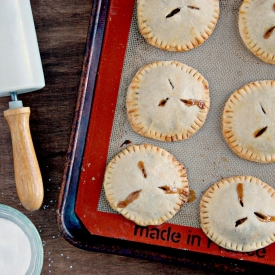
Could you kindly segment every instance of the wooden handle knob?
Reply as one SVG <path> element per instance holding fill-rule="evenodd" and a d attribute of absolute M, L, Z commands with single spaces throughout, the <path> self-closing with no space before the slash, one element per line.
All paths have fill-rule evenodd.
<path fill-rule="evenodd" d="M 42 205 L 44 194 L 42 178 L 40 170 L 34 148 L 30 132 L 29 124 L 30 108 L 28 107 L 21 107 L 23 108 L 9 109 L 4 111 L 4 115 L 9 125 L 11 133 L 12 141 L 14 164 L 14 169 L 16 186 L 18 195 L 20 200 L 22 204 L 26 209 L 31 211 L 39 209 Z"/>

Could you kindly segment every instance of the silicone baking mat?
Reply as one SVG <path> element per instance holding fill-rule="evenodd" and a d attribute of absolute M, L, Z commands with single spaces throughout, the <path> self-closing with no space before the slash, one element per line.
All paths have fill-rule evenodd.
<path fill-rule="evenodd" d="M 134 0 L 111 0 L 109 8 L 100 60 L 93 97 L 87 135 L 83 138 L 84 154 L 81 160 L 81 170 L 78 182 L 75 212 L 90 234 L 107 238 L 132 241 L 138 243 L 170 248 L 177 250 L 185 250 L 236 259 L 275 265 L 275 245 L 271 245 L 258 251 L 246 253 L 234 252 L 223 249 L 210 241 L 204 234 L 200 228 L 199 219 L 199 204 L 202 194 L 213 184 L 223 178 L 239 175 L 250 175 L 258 178 L 274 187 L 273 179 L 274 164 L 260 164 L 244 160 L 238 157 L 230 150 L 222 136 L 221 125 L 222 112 L 226 101 L 233 92 L 249 82 L 267 79 L 273 79 L 275 67 L 264 63 L 251 54 L 244 45 L 239 34 L 237 20 L 241 0 L 220 0 L 220 14 L 217 25 L 213 33 L 207 41 L 196 49 L 183 53 L 169 52 L 150 46 L 139 33 L 137 24 L 136 9 L 136 4 Z M 175 60 L 186 64 L 196 69 L 208 80 L 210 87 L 211 106 L 207 119 L 203 127 L 193 136 L 185 141 L 166 143 L 143 137 L 135 133 L 131 128 L 127 120 L 125 101 L 127 89 L 132 79 L 139 68 L 147 64 L 159 60 Z M 173 219 L 159 226 L 140 227 L 113 211 L 106 200 L 102 185 L 106 164 L 119 152 L 127 146 L 125 141 L 135 144 L 149 143 L 167 150 L 186 167 L 190 188 L 196 194 L 196 198 L 193 202 L 185 204 Z"/>

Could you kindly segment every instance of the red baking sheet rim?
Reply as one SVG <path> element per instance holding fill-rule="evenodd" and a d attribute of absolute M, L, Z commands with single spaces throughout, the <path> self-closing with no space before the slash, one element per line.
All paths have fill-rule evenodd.
<path fill-rule="evenodd" d="M 101 192 L 114 116 L 125 54 L 135 1 L 136 0 L 111 0 L 106 27 L 93 102 L 80 177 L 75 211 L 77 215 L 91 234 L 106 237 L 126 240 L 177 249 L 203 253 L 242 260 L 271 265 L 275 265 L 275 244 L 253 252 L 244 253 L 238 252 L 233 252 L 220 247 L 209 240 L 200 228 L 196 228 L 166 223 L 160 226 L 138 227 L 133 222 L 126 220 L 122 215 L 103 212 L 97 210 Z"/>

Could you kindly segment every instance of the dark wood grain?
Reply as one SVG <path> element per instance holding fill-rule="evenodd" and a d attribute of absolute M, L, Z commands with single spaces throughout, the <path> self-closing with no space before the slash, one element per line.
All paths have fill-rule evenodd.
<path fill-rule="evenodd" d="M 12 152 L 10 135 L 7 123 L 3 116 L 3 111 L 7 109 L 9 98 L 0 98 L 0 203 L 13 207 L 24 213 L 37 227 L 44 245 L 44 263 L 42 274 L 185 274 L 219 274 L 208 270 L 198 270 L 194 267 L 164 264 L 160 263 L 102 253 L 96 253 L 75 248 L 60 236 L 56 220 L 57 203 L 71 130 L 82 66 L 83 57 L 92 4 L 92 0 L 31 0 L 45 77 L 46 85 L 42 90 L 20 96 L 25 106 L 30 106 L 31 112 L 30 125 L 34 143 L 44 182 L 45 198 L 41 209 L 35 212 L 28 212 L 21 206 L 16 193 L 14 178 Z"/>

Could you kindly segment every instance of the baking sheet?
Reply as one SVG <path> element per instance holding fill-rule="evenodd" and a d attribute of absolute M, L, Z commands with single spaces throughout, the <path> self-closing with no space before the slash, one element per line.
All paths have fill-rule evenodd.
<path fill-rule="evenodd" d="M 249 175 L 254 176 L 274 187 L 274 172 L 275 164 L 261 164 L 241 159 L 234 153 L 229 148 L 222 135 L 222 114 L 225 103 L 232 93 L 247 83 L 258 80 L 274 79 L 275 67 L 264 63 L 247 50 L 240 37 L 238 27 L 238 9 L 242 0 L 225 0 L 220 2 L 220 16 L 214 32 L 206 42 L 197 48 L 184 53 L 169 52 L 150 46 L 140 34 L 138 28 L 136 14 L 136 6 L 134 12 L 121 81 L 109 149 L 107 163 L 122 150 L 121 146 L 125 140 L 130 140 L 134 144 L 149 143 L 167 150 L 186 167 L 190 188 L 197 194 L 197 198 L 194 202 L 184 205 L 176 216 L 169 222 L 171 223 L 199 228 L 199 204 L 202 194 L 214 183 L 228 177 L 240 175 Z M 186 64 L 196 69 L 208 80 L 210 87 L 210 97 L 211 101 L 209 114 L 203 127 L 194 135 L 186 141 L 179 141 L 170 143 L 157 141 L 139 135 L 133 131 L 127 119 L 125 102 L 128 87 L 135 74 L 142 66 L 160 60 L 175 60 Z M 104 189 L 102 191 L 98 207 L 99 211 L 116 213 L 110 207 L 105 197 Z"/>
<path fill-rule="evenodd" d="M 204 44 L 197 48 L 185 53 L 166 52 L 148 45 L 140 35 L 137 28 L 136 13 L 131 17 L 134 0 L 111 0 L 103 47 L 90 119 L 80 175 L 78 180 L 77 168 L 74 164 L 73 182 L 69 186 L 65 184 L 65 202 L 73 200 L 77 188 L 77 198 L 75 211 L 81 222 L 77 221 L 77 229 L 81 228 L 76 238 L 81 238 L 82 222 L 92 236 L 107 237 L 113 239 L 133 241 L 139 243 L 176 249 L 180 251 L 185 250 L 274 265 L 274 245 L 258 251 L 249 253 L 241 253 L 229 251 L 222 249 L 208 240 L 199 227 L 199 212 L 198 205 L 203 192 L 214 183 L 222 178 L 237 175 L 249 175 L 256 176 L 272 186 L 272 169 L 275 164 L 259 164 L 240 159 L 228 147 L 221 134 L 221 117 L 224 105 L 230 94 L 248 82 L 265 79 L 271 79 L 274 72 L 273 67 L 262 62 L 252 55 L 244 46 L 238 32 L 237 21 L 238 9 L 241 1 L 232 1 L 228 0 L 220 1 L 220 17 L 214 33 Z M 106 164 L 117 153 L 122 150 L 121 146 L 125 140 L 131 140 L 134 144 L 149 143 L 165 148 L 186 166 L 190 188 L 196 192 L 197 198 L 194 202 L 184 205 L 179 213 L 170 221 L 158 227 L 149 227 L 143 231 L 125 218 L 111 210 L 102 191 L 102 183 Z M 142 137 L 133 132 L 126 118 L 125 95 L 132 78 L 140 67 L 156 60 L 177 60 L 195 68 L 207 79 L 210 85 L 211 106 L 206 122 L 198 132 L 188 140 L 170 143 L 164 143 Z M 66 225 L 75 220 L 73 212 L 63 213 Z M 167 237 L 168 233 L 180 233 L 180 242 L 174 242 Z M 153 234 L 151 232 L 163 232 L 167 238 L 162 238 Z M 70 224 L 74 233 L 76 229 L 76 224 Z M 124 49 L 127 45 L 127 51 L 124 59 Z M 80 155 L 76 155 L 77 159 L 77 166 Z M 90 239 L 85 231 L 85 238 Z M 79 244 L 79 239 L 72 242 Z M 130 36 L 127 28 L 129 22 Z M 77 139 L 81 133 L 76 132 Z M 79 180 L 79 185 L 74 183 Z M 83 146 L 79 144 L 77 148 Z M 69 173 L 65 175 L 71 177 Z"/>

